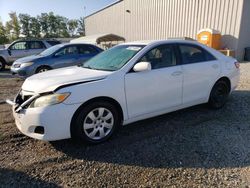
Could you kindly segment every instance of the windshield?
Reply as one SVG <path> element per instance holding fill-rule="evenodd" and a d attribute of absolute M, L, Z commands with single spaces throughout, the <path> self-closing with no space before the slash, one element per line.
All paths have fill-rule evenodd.
<path fill-rule="evenodd" d="M 45 50 L 38 55 L 44 56 L 47 56 L 52 54 L 62 47 L 64 46 L 61 44 L 57 45 L 56 45 Z"/>
<path fill-rule="evenodd" d="M 87 68 L 99 70 L 114 71 L 118 70 L 123 66 L 135 55 L 144 47 L 146 46 L 142 45 L 119 45 L 101 53 L 88 61 L 82 66 L 85 68 Z"/>

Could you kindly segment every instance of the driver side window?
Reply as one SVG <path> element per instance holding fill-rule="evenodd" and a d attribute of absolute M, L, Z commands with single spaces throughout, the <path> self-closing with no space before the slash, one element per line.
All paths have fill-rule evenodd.
<path fill-rule="evenodd" d="M 28 43 L 26 42 L 18 42 L 14 44 L 9 48 L 12 50 L 27 50 L 28 48 Z"/>
<path fill-rule="evenodd" d="M 174 50 L 174 47 L 170 45 L 162 45 L 155 48 L 154 48 L 145 54 L 140 60 L 140 62 L 150 62 L 152 67 L 152 69 L 156 69 L 168 67 L 177 65 L 176 64 L 176 58 Z"/>

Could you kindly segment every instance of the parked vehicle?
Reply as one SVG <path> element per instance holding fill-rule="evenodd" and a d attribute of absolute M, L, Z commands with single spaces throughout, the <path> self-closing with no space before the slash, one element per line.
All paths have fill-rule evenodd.
<path fill-rule="evenodd" d="M 167 40 L 163 41 L 128 43 L 118 45 L 96 56 L 87 62 L 81 67 L 74 67 L 66 69 L 55 70 L 35 75 L 26 79 L 14 102 L 7 100 L 9 104 L 13 105 L 13 112 L 17 126 L 22 133 L 33 138 L 50 141 L 71 138 L 92 143 L 100 143 L 111 137 L 121 124 L 125 125 L 136 121 L 170 112 L 198 104 L 207 103 L 213 108 L 217 109 L 223 107 L 232 91 L 236 88 L 239 78 L 239 64 L 235 59 L 225 56 L 219 52 L 196 42 L 177 40 Z"/>
<path fill-rule="evenodd" d="M 37 55 L 27 57 L 16 60 L 11 67 L 11 72 L 20 76 L 27 77 L 32 75 L 38 73 L 44 72 L 49 70 L 81 64 L 103 51 L 103 50 L 98 47 L 95 46 L 90 44 L 60 44 L 52 47 L 48 49 Z"/>
<path fill-rule="evenodd" d="M 23 40 L 19 40 L 15 41 L 11 44 L 9 46 L 7 49 L 0 49 L 0 70 L 3 70 L 5 67 L 5 65 L 12 65 L 13 62 L 18 59 L 23 57 L 37 54 L 41 53 L 41 52 L 50 47 L 57 44 L 60 44 L 60 42 L 56 40 L 48 39 L 39 40 L 39 39 L 27 39 Z"/>

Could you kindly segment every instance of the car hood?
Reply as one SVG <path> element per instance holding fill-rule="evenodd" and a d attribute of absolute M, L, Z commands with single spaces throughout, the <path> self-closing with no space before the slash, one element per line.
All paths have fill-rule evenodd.
<path fill-rule="evenodd" d="M 36 74 L 26 79 L 22 87 L 22 91 L 23 90 L 35 93 L 42 93 L 49 92 L 53 91 L 62 86 L 69 85 L 77 83 L 81 83 L 99 80 L 104 78 L 111 74 L 112 74 L 112 72 L 96 70 L 89 69 L 75 66 L 76 67 L 71 67 L 58 69 L 49 71 L 47 72 Z"/>
<path fill-rule="evenodd" d="M 24 57 L 19 59 L 18 59 L 13 63 L 25 63 L 33 61 L 39 59 L 43 58 L 45 56 L 33 55 L 31 56 Z"/>

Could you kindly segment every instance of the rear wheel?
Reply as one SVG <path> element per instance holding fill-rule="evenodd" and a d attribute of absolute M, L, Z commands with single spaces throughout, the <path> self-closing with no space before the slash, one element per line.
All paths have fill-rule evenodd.
<path fill-rule="evenodd" d="M 229 86 L 226 81 L 221 80 L 217 82 L 216 83 L 212 89 L 209 100 L 208 105 L 209 103 L 209 106 L 215 109 L 217 109 L 222 108 L 225 104 L 229 96 L 230 90 Z"/>
<path fill-rule="evenodd" d="M 47 66 L 43 66 L 38 68 L 37 67 L 36 73 L 40 73 L 45 72 L 49 70 L 51 70 L 51 68 Z"/>
<path fill-rule="evenodd" d="M 0 60 L 0 71 L 4 70 L 5 68 L 5 63 L 1 58 Z"/>
<path fill-rule="evenodd" d="M 83 142 L 94 144 L 100 143 L 105 141 L 111 137 L 120 123 L 120 117 L 116 108 L 114 105 L 108 102 L 94 102 L 84 107 L 78 112 L 78 113 L 73 120 L 73 122 L 71 126 L 71 132 L 72 138 L 78 141 Z"/>

